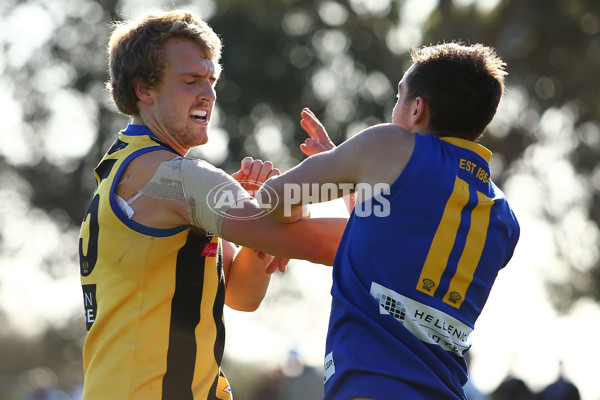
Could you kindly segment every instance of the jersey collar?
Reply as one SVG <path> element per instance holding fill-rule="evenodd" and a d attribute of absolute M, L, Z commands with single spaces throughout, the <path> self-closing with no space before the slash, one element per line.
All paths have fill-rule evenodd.
<path fill-rule="evenodd" d="M 161 140 L 145 125 L 128 124 L 125 130 L 121 130 L 121 134 L 129 136 L 149 136 L 153 141 L 162 146 L 168 149 L 172 152 L 178 154 L 171 146 Z"/>
<path fill-rule="evenodd" d="M 442 137 L 441 140 L 454 145 L 474 152 L 483 158 L 489 163 L 492 156 L 492 152 L 484 146 L 478 143 L 469 140 L 453 137 Z"/>
<path fill-rule="evenodd" d="M 150 136 L 154 138 L 156 138 L 156 136 L 147 126 L 143 125 L 128 124 L 126 128 L 127 129 L 122 130 L 121 133 L 130 136 L 141 136 L 145 135 Z"/>

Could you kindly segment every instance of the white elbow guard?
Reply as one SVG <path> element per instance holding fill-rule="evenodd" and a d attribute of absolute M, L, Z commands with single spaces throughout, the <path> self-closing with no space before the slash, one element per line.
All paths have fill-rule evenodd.
<path fill-rule="evenodd" d="M 145 195 L 158 199 L 177 200 L 184 200 L 187 205 L 188 215 L 193 225 L 215 234 L 221 237 L 221 227 L 223 218 L 229 209 L 238 202 L 252 197 L 241 185 L 225 172 L 206 161 L 177 157 L 161 164 L 152 178 L 140 191 Z"/>

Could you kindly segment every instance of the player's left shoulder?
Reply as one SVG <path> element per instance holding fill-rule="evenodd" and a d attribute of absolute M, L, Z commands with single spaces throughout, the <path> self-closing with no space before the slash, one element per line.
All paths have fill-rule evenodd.
<path fill-rule="evenodd" d="M 395 124 L 378 124 L 361 131 L 357 136 L 357 141 L 360 142 L 358 146 L 374 147 L 383 150 L 388 150 L 393 151 L 411 149 L 414 147 L 415 139 L 415 134 L 409 132 Z"/>
<path fill-rule="evenodd" d="M 391 183 L 397 178 L 407 164 L 411 157 L 414 150 L 416 140 L 415 135 L 394 124 L 379 124 L 362 131 L 355 145 L 363 161 L 364 168 L 363 171 L 364 175 L 363 180 L 368 183 L 379 182 Z"/>

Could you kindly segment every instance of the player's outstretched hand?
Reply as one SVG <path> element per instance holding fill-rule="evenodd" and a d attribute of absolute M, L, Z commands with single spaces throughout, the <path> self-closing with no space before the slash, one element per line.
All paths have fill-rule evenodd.
<path fill-rule="evenodd" d="M 272 176 L 276 176 L 280 174 L 280 170 L 274 167 L 273 163 L 269 161 L 255 160 L 251 157 L 245 157 L 241 162 L 241 169 L 233 174 L 232 177 L 237 180 L 247 192 L 255 198 L 256 193 L 262 184 Z"/>
<path fill-rule="evenodd" d="M 302 118 L 300 122 L 303 129 L 307 132 L 309 136 L 304 143 L 300 145 L 300 149 L 305 155 L 309 156 L 330 150 L 336 147 L 329 137 L 324 127 L 320 121 L 309 108 L 304 108 L 301 113 Z"/>
<path fill-rule="evenodd" d="M 273 257 L 273 259 L 266 268 L 265 271 L 266 274 L 270 275 L 277 271 L 278 270 L 282 273 L 286 272 L 287 270 L 287 265 L 290 260 L 288 259 L 283 258 L 279 257 Z"/>

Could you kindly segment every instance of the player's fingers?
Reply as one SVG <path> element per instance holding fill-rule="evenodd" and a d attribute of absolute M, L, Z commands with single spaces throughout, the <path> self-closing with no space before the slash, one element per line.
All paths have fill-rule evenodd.
<path fill-rule="evenodd" d="M 277 168 L 273 168 L 273 169 L 269 174 L 267 178 L 267 180 L 272 177 L 275 176 L 281 175 L 280 174 L 280 170 Z"/>
<path fill-rule="evenodd" d="M 305 131 L 309 134 L 310 138 L 321 145 L 325 150 L 330 150 L 336 147 L 329 137 L 325 129 L 318 119 L 310 119 L 314 117 L 307 117 L 307 119 L 301 120 L 301 125 Z M 313 115 L 311 114 L 305 114 L 308 115 Z"/>
<path fill-rule="evenodd" d="M 276 263 L 270 262 L 265 269 L 265 274 L 270 275 L 271 275 L 278 269 L 278 265 Z"/>
<path fill-rule="evenodd" d="M 270 275 L 277 271 L 278 270 L 283 273 L 287 271 L 287 265 L 289 261 L 289 259 L 280 258 L 278 257 L 274 257 L 272 261 L 269 263 L 265 269 L 265 273 L 269 275 Z"/>
<path fill-rule="evenodd" d="M 300 149 L 305 155 L 310 156 L 320 153 L 327 150 L 323 145 L 314 140 L 309 138 L 310 139 L 306 139 L 304 143 L 300 145 Z"/>
<path fill-rule="evenodd" d="M 251 164 L 249 173 L 246 177 L 247 180 L 251 182 L 256 182 L 259 176 L 261 169 L 263 165 L 264 164 L 262 160 L 254 160 Z"/>
<path fill-rule="evenodd" d="M 252 157 L 245 157 L 241 162 L 241 166 L 240 170 L 232 174 L 232 177 L 240 183 L 243 188 L 247 190 L 251 190 L 248 176 L 251 172 L 252 168 L 252 165 L 254 161 Z"/>
<path fill-rule="evenodd" d="M 273 163 L 270 161 L 265 161 L 261 167 L 257 179 L 257 183 L 260 184 L 264 183 L 269 177 L 271 172 L 272 170 L 273 172 L 274 167 Z"/>
<path fill-rule="evenodd" d="M 310 145 L 306 143 L 302 143 L 299 147 L 303 154 L 310 157 L 311 156 L 315 154 L 314 150 Z"/>
<path fill-rule="evenodd" d="M 242 181 L 243 179 L 243 174 L 242 170 L 239 170 L 231 175 L 234 179 L 238 181 Z"/>
<path fill-rule="evenodd" d="M 304 143 L 299 146 L 301 151 L 302 151 L 302 153 L 308 156 L 309 156 L 313 155 L 309 153 L 306 147 L 307 147 Z"/>
<path fill-rule="evenodd" d="M 303 113 L 303 117 L 300 122 L 301 127 L 306 131 L 309 136 L 310 137 L 316 140 L 318 140 L 321 136 L 322 138 L 322 132 L 318 124 L 315 123 L 310 117 L 306 116 Z"/>
<path fill-rule="evenodd" d="M 280 258 L 279 260 L 279 264 L 278 268 L 281 273 L 285 273 L 287 270 L 287 266 L 290 260 L 288 259 L 284 259 Z"/>
<path fill-rule="evenodd" d="M 300 114 L 314 121 L 318 122 L 319 120 L 311 109 L 307 107 L 305 107 Z"/>
<path fill-rule="evenodd" d="M 326 131 L 324 127 L 318 118 L 314 114 L 309 108 L 304 108 L 301 113 L 302 120 L 301 121 L 301 125 L 313 139 L 319 140 L 327 137 Z"/>
<path fill-rule="evenodd" d="M 242 158 L 241 165 L 241 170 L 240 170 L 244 176 L 245 177 L 246 177 L 250 174 L 254 160 L 253 158 L 248 156 L 243 159 Z"/>

